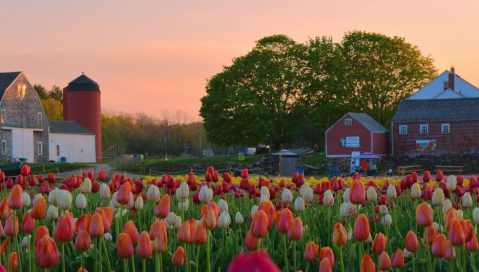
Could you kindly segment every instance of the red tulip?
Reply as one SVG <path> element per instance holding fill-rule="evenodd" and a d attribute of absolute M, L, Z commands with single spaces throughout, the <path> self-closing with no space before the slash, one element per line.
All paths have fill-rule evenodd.
<path fill-rule="evenodd" d="M 91 245 L 91 239 L 89 235 L 85 230 L 81 230 L 78 234 L 76 238 L 75 239 L 75 243 L 74 241 L 75 248 L 81 252 L 83 252 L 89 249 Z"/>
<path fill-rule="evenodd" d="M 332 272 L 333 270 L 328 258 L 324 258 L 320 263 L 320 265 L 319 272 Z"/>
<path fill-rule="evenodd" d="M 14 271 L 17 268 L 18 264 L 18 256 L 16 252 L 11 252 L 9 255 L 5 265 L 7 267 L 11 267 Z"/>
<path fill-rule="evenodd" d="M 276 272 L 280 272 L 280 270 L 269 257 L 266 253 L 260 252 L 262 253 L 244 253 L 236 256 L 229 265 L 227 272 L 246 272 L 253 271 Z"/>
<path fill-rule="evenodd" d="M 434 226 L 429 226 L 431 227 L 427 227 L 423 237 L 423 243 L 428 245 L 432 245 L 433 242 L 436 235 Z"/>
<path fill-rule="evenodd" d="M 31 217 L 34 219 L 42 219 L 45 217 L 46 211 L 46 200 L 42 197 L 34 204 L 31 213 Z"/>
<path fill-rule="evenodd" d="M 288 231 L 288 238 L 291 240 L 296 241 L 300 240 L 303 234 L 303 224 L 300 217 L 296 217 L 292 222 L 292 223 Z"/>
<path fill-rule="evenodd" d="M 29 211 L 24 214 L 22 222 L 22 231 L 29 234 L 33 232 L 35 224 L 35 219 L 33 219 L 31 215 L 31 211 Z"/>
<path fill-rule="evenodd" d="M 137 254 L 140 259 L 146 259 L 151 257 L 152 253 L 152 248 L 148 232 L 144 231 L 140 234 L 140 236 L 138 242 L 138 247 L 137 245 L 136 252 Z"/>
<path fill-rule="evenodd" d="M 451 243 L 450 241 L 446 241 L 445 252 L 444 258 L 449 261 L 449 260 L 457 258 L 456 257 L 456 253 L 454 247 L 452 247 L 452 253 L 451 250 Z"/>
<path fill-rule="evenodd" d="M 97 238 L 103 236 L 105 231 L 104 228 L 103 219 L 101 215 L 97 213 L 95 213 L 91 218 L 88 230 L 89 231 L 89 235 L 93 238 Z"/>
<path fill-rule="evenodd" d="M 364 241 L 368 239 L 369 237 L 370 231 L 369 226 L 369 222 L 367 218 L 364 214 L 360 214 L 357 218 L 354 225 L 353 234 L 354 238 L 359 241 Z"/>
<path fill-rule="evenodd" d="M 182 266 L 185 260 L 185 251 L 183 247 L 181 246 L 179 246 L 174 254 L 173 254 L 172 258 L 172 262 L 176 267 Z"/>
<path fill-rule="evenodd" d="M 207 236 L 206 229 L 203 225 L 199 224 L 195 227 L 192 237 L 192 243 L 197 245 L 201 245 L 206 244 L 207 240 Z"/>
<path fill-rule="evenodd" d="M 130 220 L 125 224 L 123 232 L 128 235 L 130 236 L 131 240 L 134 245 L 138 243 L 139 237 L 139 232 L 136 226 L 133 221 Z"/>
<path fill-rule="evenodd" d="M 275 219 L 276 215 L 276 211 L 274 205 L 270 200 L 266 200 L 266 201 L 261 202 L 259 206 L 258 205 L 258 210 L 263 210 L 266 214 L 268 218 L 268 227 L 269 229 L 272 225 Z"/>
<path fill-rule="evenodd" d="M 283 210 L 276 213 L 276 227 L 279 233 L 286 234 L 293 220 L 293 216 L 292 212 L 288 209 L 287 208 Z"/>
<path fill-rule="evenodd" d="M 363 204 L 365 201 L 366 194 L 365 193 L 365 189 L 364 185 L 360 179 L 355 179 L 357 180 L 354 180 L 350 187 L 349 195 L 349 199 L 351 203 L 358 205 Z"/>
<path fill-rule="evenodd" d="M 29 175 L 30 175 L 31 169 L 30 170 L 30 166 L 26 165 L 23 165 L 21 169 L 21 175 L 25 177 Z"/>
<path fill-rule="evenodd" d="M 431 175 L 429 171 L 425 171 L 423 175 L 423 182 L 427 182 L 426 183 L 430 181 L 431 179 Z"/>
<path fill-rule="evenodd" d="M 189 221 L 186 221 L 181 224 L 179 229 L 177 233 L 177 240 L 183 243 L 190 243 L 192 242 L 191 231 L 191 225 Z"/>
<path fill-rule="evenodd" d="M 9 195 L 8 200 L 8 205 L 11 209 L 16 210 L 21 209 L 23 205 L 23 198 L 22 193 L 23 195 L 23 190 L 21 186 L 17 184 L 17 185 L 14 186 Z"/>
<path fill-rule="evenodd" d="M 100 172 L 99 170 L 98 179 L 98 180 L 103 181 L 105 180 L 106 176 L 105 172 L 106 171 L 102 170 Z"/>
<path fill-rule="evenodd" d="M 432 225 L 433 221 L 433 212 L 430 206 L 425 202 L 419 204 L 416 209 L 416 218 L 419 226 L 426 227 L 428 227 Z"/>
<path fill-rule="evenodd" d="M 124 233 L 120 233 L 118 237 L 117 248 L 117 252 L 119 257 L 124 259 L 129 258 L 133 255 L 133 244 L 132 244 L 130 236 Z"/>
<path fill-rule="evenodd" d="M 405 247 L 408 251 L 413 253 L 418 250 L 419 246 L 417 238 L 414 232 L 410 231 L 409 231 L 406 236 L 405 241 Z"/>
<path fill-rule="evenodd" d="M 436 174 L 435 180 L 438 182 L 442 181 L 444 177 L 443 173 L 440 169 Z"/>
<path fill-rule="evenodd" d="M 445 256 L 446 251 L 447 239 L 445 235 L 443 234 L 438 234 L 434 239 L 432 244 L 432 248 L 431 251 L 432 251 L 432 255 L 438 258 L 444 258 Z"/>
<path fill-rule="evenodd" d="M 55 183 L 55 174 L 51 172 L 49 173 L 48 174 L 47 179 L 49 183 L 53 183 L 51 184 Z"/>
<path fill-rule="evenodd" d="M 166 194 L 161 197 L 160 201 L 156 207 L 154 213 L 155 216 L 159 218 L 166 218 L 168 215 L 170 211 L 170 196 L 167 194 Z"/>
<path fill-rule="evenodd" d="M 43 236 L 38 242 L 36 246 L 36 260 L 39 267 L 46 269 L 52 268 L 58 265 L 59 261 L 59 254 L 57 246 L 54 240 L 47 236 Z"/>
<path fill-rule="evenodd" d="M 386 271 L 384 270 L 389 270 L 391 267 L 391 261 L 389 256 L 386 251 L 383 251 L 380 256 L 379 259 L 379 267 L 380 269 Z"/>
<path fill-rule="evenodd" d="M 315 260 L 317 255 L 318 255 L 319 245 L 316 244 L 312 241 L 311 241 L 307 243 L 306 248 L 304 254 L 304 259 L 309 262 L 311 262 Z M 476 242 L 477 244 L 477 239 Z"/>
<path fill-rule="evenodd" d="M 370 256 L 367 254 L 365 254 L 362 259 L 360 268 L 360 272 L 376 272 L 376 268 L 374 263 Z"/>
<path fill-rule="evenodd" d="M 19 223 L 18 218 L 19 217 L 15 216 L 15 228 L 14 230 L 13 221 L 13 215 L 11 215 L 7 220 L 5 224 L 5 229 L 4 227 L 5 235 L 12 237 L 15 236 L 19 233 Z"/>
<path fill-rule="evenodd" d="M 385 235 L 381 233 L 380 233 L 375 236 L 372 247 L 372 252 L 376 254 L 377 255 L 379 255 L 386 250 L 387 239 Z"/>
<path fill-rule="evenodd" d="M 266 214 L 263 210 L 258 210 L 254 215 L 250 226 L 251 234 L 256 238 L 262 238 L 266 236 L 268 228 L 267 228 L 269 223 L 268 218 Z"/>
<path fill-rule="evenodd" d="M 39 241 L 45 236 L 49 237 L 49 229 L 45 226 L 40 226 L 36 229 L 34 239 L 34 245 L 36 246 Z"/>
<path fill-rule="evenodd" d="M 123 183 L 117 193 L 116 200 L 119 203 L 123 205 L 129 204 L 131 195 L 130 196 L 131 190 L 131 184 L 128 182 L 124 182 L 126 183 Z"/>
<path fill-rule="evenodd" d="M 459 220 L 455 218 L 452 218 L 451 220 L 449 234 L 449 239 L 451 242 L 453 246 L 459 246 L 463 245 L 466 241 L 466 237 L 462 226 L 461 225 Z"/>
<path fill-rule="evenodd" d="M 70 241 L 73 237 L 74 233 L 74 224 L 72 215 L 69 213 L 65 213 L 58 219 L 54 234 L 54 237 L 57 241 L 62 242 L 66 242 Z"/>
<path fill-rule="evenodd" d="M 476 234 L 473 233 L 472 237 L 471 238 L 466 244 L 466 249 L 471 252 L 473 252 L 477 251 L 479 247 L 477 238 Z"/>
<path fill-rule="evenodd" d="M 327 258 L 329 261 L 332 267 L 333 267 L 335 263 L 335 258 L 332 249 L 329 247 L 322 247 L 320 251 L 320 261 L 321 263 L 323 259 Z"/>

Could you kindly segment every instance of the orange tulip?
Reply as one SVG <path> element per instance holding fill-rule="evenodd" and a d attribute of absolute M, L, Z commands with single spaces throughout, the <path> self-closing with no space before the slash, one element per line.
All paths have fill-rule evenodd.
<path fill-rule="evenodd" d="M 453 208 L 449 208 L 444 215 L 444 221 L 446 226 L 446 230 L 449 231 L 450 229 L 450 224 L 453 218 L 456 218 L 457 220 L 458 216 L 457 211 Z"/>
<path fill-rule="evenodd" d="M 70 213 L 65 213 L 58 219 L 54 234 L 54 237 L 57 241 L 62 242 L 66 242 L 70 241 L 73 237 L 74 233 L 74 227 L 73 218 Z"/>
<path fill-rule="evenodd" d="M 434 238 L 431 251 L 432 251 L 432 255 L 438 258 L 444 258 L 446 249 L 447 241 L 447 239 L 445 235 L 443 234 L 439 234 Z"/>
<path fill-rule="evenodd" d="M 211 202 L 207 204 L 206 204 L 201 207 L 201 213 L 204 217 L 206 214 L 207 209 L 213 209 L 216 218 L 220 217 L 219 216 L 219 212 L 217 203 Z"/>
<path fill-rule="evenodd" d="M 322 247 L 320 251 L 320 262 L 325 258 L 329 259 L 329 261 L 332 267 L 334 267 L 335 262 L 335 258 L 332 249 L 329 247 Z"/>
<path fill-rule="evenodd" d="M 140 235 L 137 248 L 136 247 L 136 252 L 139 258 L 142 259 L 146 259 L 151 257 L 152 253 L 152 248 L 148 232 L 144 231 L 140 234 Z"/>
<path fill-rule="evenodd" d="M 139 237 L 139 232 L 136 226 L 133 221 L 130 220 L 125 224 L 123 232 L 130 236 L 131 240 L 134 245 L 138 243 Z"/>
<path fill-rule="evenodd" d="M 96 213 L 91 216 L 91 220 L 89 226 L 89 234 L 92 238 L 96 238 L 100 237 L 104 235 L 104 229 L 103 220 L 100 214 Z"/>
<path fill-rule="evenodd" d="M 206 243 L 207 241 L 207 235 L 206 230 L 204 226 L 200 224 L 198 224 L 195 229 L 194 233 L 192 237 L 192 243 L 196 244 L 197 245 L 202 245 Z"/>
<path fill-rule="evenodd" d="M 423 243 L 428 245 L 432 245 L 433 242 L 436 235 L 434 226 L 430 225 L 432 226 L 427 227 L 425 232 L 424 235 L 423 239 Z"/>
<path fill-rule="evenodd" d="M 9 217 L 11 210 L 8 204 L 8 199 L 4 197 L 0 203 L 0 218 L 1 220 L 5 220 Z"/>
<path fill-rule="evenodd" d="M 389 256 L 386 251 L 383 251 L 380 256 L 379 259 L 379 267 L 380 269 L 386 271 L 384 270 L 389 270 L 391 267 L 391 261 Z"/>
<path fill-rule="evenodd" d="M 288 231 L 288 238 L 291 240 L 296 241 L 300 240 L 303 234 L 303 224 L 300 217 L 296 217 L 293 221 Z"/>
<path fill-rule="evenodd" d="M 8 199 L 8 205 L 11 209 L 16 210 L 21 209 L 23 206 L 23 191 L 22 187 L 18 184 L 16 184 L 11 190 Z"/>
<path fill-rule="evenodd" d="M 120 233 L 118 237 L 117 242 L 117 252 L 119 257 L 124 259 L 129 258 L 133 255 L 133 244 L 132 244 L 130 236 L 124 233 Z"/>
<path fill-rule="evenodd" d="M 179 246 L 176 251 L 172 257 L 172 263 L 176 266 L 178 267 L 183 265 L 185 257 L 185 251 L 183 247 L 181 246 Z"/>
<path fill-rule="evenodd" d="M 392 266 L 396 268 L 402 268 L 404 265 L 404 256 L 403 252 L 399 249 L 394 253 L 393 257 Z"/>
<path fill-rule="evenodd" d="M 432 225 L 433 221 L 433 212 L 430 206 L 425 202 L 419 204 L 416 209 L 416 217 L 418 225 L 424 227 L 428 227 Z"/>
<path fill-rule="evenodd" d="M 81 230 L 75 239 L 75 244 L 74 242 L 75 247 L 78 251 L 83 252 L 89 249 L 91 245 L 91 239 L 89 235 L 85 230 Z"/>
<path fill-rule="evenodd" d="M 81 267 L 76 271 L 79 272 L 88 272 L 88 270 L 83 267 Z"/>
<path fill-rule="evenodd" d="M 13 220 L 13 215 L 11 215 L 7 220 L 5 224 L 5 229 L 4 227 L 5 235 L 12 237 L 15 236 L 19 233 L 19 223 L 18 218 L 19 217 L 15 216 L 15 229 L 14 231 Z"/>
<path fill-rule="evenodd" d="M 359 241 L 364 241 L 368 239 L 370 233 L 369 222 L 367 218 L 364 214 L 360 214 L 357 218 L 354 225 L 353 234 L 354 238 Z"/>
<path fill-rule="evenodd" d="M 472 237 L 473 232 L 474 234 L 474 228 L 469 220 L 460 219 L 459 221 L 463 229 L 463 231 L 465 235 L 465 242 L 468 242 Z"/>
<path fill-rule="evenodd" d="M 165 252 L 167 249 L 167 235 L 166 231 L 162 231 L 161 233 L 157 235 L 153 241 L 152 246 L 152 250 L 155 252 Z M 151 237 L 150 238 L 151 240 Z"/>
<path fill-rule="evenodd" d="M 320 263 L 320 265 L 319 272 L 332 272 L 332 267 L 330 263 L 328 258 L 324 258 Z"/>
<path fill-rule="evenodd" d="M 473 252 L 477 251 L 479 247 L 477 238 L 476 234 L 473 233 L 472 237 L 471 238 L 466 244 L 466 249 L 471 252 Z"/>
<path fill-rule="evenodd" d="M 10 237 L 6 237 L 8 238 L 3 241 L 5 242 L 2 242 L 1 247 L 1 254 L 4 255 L 7 251 L 9 244 Z"/>
<path fill-rule="evenodd" d="M 376 272 L 375 264 L 374 263 L 370 256 L 367 254 L 365 254 L 362 259 L 360 268 L 360 272 Z"/>
<path fill-rule="evenodd" d="M 35 218 L 34 220 L 31 216 L 31 209 L 24 214 L 22 222 L 22 231 L 29 234 L 33 232 L 35 224 Z"/>
<path fill-rule="evenodd" d="M 266 214 L 268 218 L 268 227 L 269 229 L 272 225 L 275 219 L 276 215 L 276 210 L 274 205 L 270 200 L 266 200 L 262 202 L 261 202 L 259 206 L 258 205 L 258 210 L 263 210 Z"/>
<path fill-rule="evenodd" d="M 101 215 L 103 221 L 104 231 L 104 232 L 108 232 L 110 231 L 111 227 L 112 220 L 110 220 L 107 214 L 104 209 L 98 208 L 95 211 L 95 213 L 97 213 Z"/>
<path fill-rule="evenodd" d="M 245 237 L 245 246 L 251 251 L 255 251 L 257 250 L 257 246 L 258 240 L 252 235 L 251 230 L 248 230 Z"/>
<path fill-rule="evenodd" d="M 125 182 L 120 188 L 117 193 L 116 200 L 119 204 L 125 205 L 129 203 L 130 201 L 131 185 L 129 182 Z"/>
<path fill-rule="evenodd" d="M 307 243 L 306 248 L 304 254 L 304 258 L 305 260 L 310 262 L 314 261 L 317 255 L 318 255 L 319 245 L 316 244 L 312 241 L 311 241 Z"/>
<path fill-rule="evenodd" d="M 256 238 L 262 238 L 266 236 L 268 228 L 267 228 L 269 224 L 267 215 L 266 214 L 263 210 L 258 210 L 254 215 L 250 226 L 251 234 Z"/>
<path fill-rule="evenodd" d="M 39 220 L 37 219 L 42 219 L 45 217 L 46 211 L 46 200 L 42 197 L 34 204 L 32 209 L 31 216 L 34 219 Z"/>
<path fill-rule="evenodd" d="M 375 236 L 372 247 L 372 252 L 376 254 L 377 255 L 379 255 L 386 250 L 387 239 L 385 235 L 381 233 L 380 233 Z"/>
<path fill-rule="evenodd" d="M 167 217 L 170 211 L 170 196 L 167 194 L 165 194 L 165 195 L 161 197 L 160 201 L 156 207 L 154 213 L 155 216 L 162 219 Z"/>
<path fill-rule="evenodd" d="M 75 223 L 75 228 L 77 233 L 81 231 L 82 230 L 89 232 L 89 230 L 91 219 L 91 215 L 92 214 L 88 213 L 80 216 Z"/>
<path fill-rule="evenodd" d="M 466 237 L 463 228 L 460 223 L 460 219 L 452 218 L 450 224 L 449 235 L 449 239 L 453 246 L 459 246 L 463 245 L 466 241 Z"/>
<path fill-rule="evenodd" d="M 343 225 L 339 222 L 338 222 L 333 226 L 332 237 L 332 242 L 337 246 L 342 246 L 348 243 L 348 237 L 345 229 Z"/>
<path fill-rule="evenodd" d="M 112 208 L 108 206 L 108 207 L 103 208 L 103 210 L 105 213 L 106 219 L 110 222 L 110 226 L 113 221 L 114 216 L 114 212 Z"/>
<path fill-rule="evenodd" d="M 449 261 L 449 260 L 457 258 L 456 257 L 456 253 L 454 247 L 452 249 L 452 255 L 451 252 L 451 242 L 447 240 L 445 248 L 445 253 L 444 258 Z"/>
<path fill-rule="evenodd" d="M 409 231 L 406 236 L 405 241 L 405 247 L 409 252 L 413 252 L 412 253 L 417 251 L 419 247 L 418 241 L 415 233 L 411 231 Z"/>
<path fill-rule="evenodd" d="M 39 267 L 46 269 L 54 267 L 58 265 L 59 261 L 59 254 L 57 246 L 55 242 L 51 237 L 47 236 L 43 236 L 37 243 L 36 252 L 36 261 Z"/>
<path fill-rule="evenodd" d="M 164 221 L 161 221 L 157 219 L 151 224 L 149 233 L 150 239 L 151 239 L 155 240 L 156 237 L 163 234 L 167 235 L 166 225 Z"/>
<path fill-rule="evenodd" d="M 365 189 L 364 185 L 360 179 L 355 179 L 350 186 L 349 197 L 350 202 L 353 204 L 359 205 L 364 203 L 365 201 L 366 194 L 365 193 Z"/>
<path fill-rule="evenodd" d="M 191 225 L 189 221 L 186 221 L 181 224 L 179 229 L 177 233 L 177 238 L 180 242 L 185 243 L 191 243 L 192 239 L 191 234 Z"/>
<path fill-rule="evenodd" d="M 16 252 L 11 252 L 13 253 L 10 253 L 7 260 L 5 266 L 7 267 L 11 267 L 14 271 L 17 268 L 18 264 L 18 256 Z"/>
<path fill-rule="evenodd" d="M 40 240 L 41 239 L 45 236 L 49 236 L 49 229 L 45 226 L 40 226 L 36 229 L 34 239 L 34 245 L 36 246 Z"/>
<path fill-rule="evenodd" d="M 283 210 L 276 213 L 276 227 L 278 232 L 284 234 L 286 234 L 293 220 L 293 216 L 292 212 L 288 209 L 287 208 Z"/>
<path fill-rule="evenodd" d="M 203 218 L 203 224 L 206 229 L 210 229 L 211 230 L 215 228 L 217 226 L 218 218 L 217 212 L 212 208 L 208 208 L 207 207 L 206 212 Z"/>
<path fill-rule="evenodd" d="M 192 218 L 193 219 L 188 220 L 188 221 L 190 225 L 190 235 L 191 239 L 194 239 L 193 238 L 194 234 L 198 225 L 199 225 L 197 220 Z M 195 243 L 191 240 L 190 244 L 191 243 Z"/>

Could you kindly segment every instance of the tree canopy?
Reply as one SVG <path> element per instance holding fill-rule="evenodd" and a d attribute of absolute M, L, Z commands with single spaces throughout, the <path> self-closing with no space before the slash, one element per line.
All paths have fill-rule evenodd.
<path fill-rule="evenodd" d="M 218 145 L 247 144 L 245 145 L 269 144 L 277 151 L 284 143 L 293 143 L 297 145 L 321 148 L 324 142 L 324 130 L 348 111 L 366 112 L 383 125 L 387 127 L 400 100 L 408 96 L 431 80 L 436 74 L 432 58 L 423 56 L 417 47 L 408 43 L 402 38 L 358 31 L 345 33 L 342 42 L 334 43 L 331 37 L 322 37 L 310 38 L 306 43 L 298 43 L 284 35 L 275 35 L 260 39 L 250 53 L 233 59 L 232 66 L 225 66 L 223 70 L 208 80 L 206 88 L 206 95 L 201 99 L 202 105 L 199 114 L 203 117 L 208 140 Z"/>

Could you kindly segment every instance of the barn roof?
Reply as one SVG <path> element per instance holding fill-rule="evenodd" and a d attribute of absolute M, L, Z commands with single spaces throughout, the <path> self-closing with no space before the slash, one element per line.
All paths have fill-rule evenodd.
<path fill-rule="evenodd" d="M 348 114 L 356 120 L 361 124 L 372 132 L 387 132 L 389 131 L 385 128 L 366 113 L 357 113 L 349 112 Z"/>
<path fill-rule="evenodd" d="M 12 83 L 21 73 L 22 72 L 6 72 L 4 73 L 0 73 L 0 99 L 2 98 L 4 93 L 6 90 Z"/>
<path fill-rule="evenodd" d="M 95 135 L 95 133 L 88 129 L 75 122 L 71 121 L 55 121 L 51 120 L 49 121 L 50 127 L 50 132 L 53 133 L 77 134 L 91 134 Z"/>
<path fill-rule="evenodd" d="M 434 121 L 448 121 L 471 120 L 479 120 L 479 111 L 476 109 L 479 102 L 479 98 L 463 98 L 461 99 L 440 99 L 418 100 L 409 100 L 411 99 L 402 100 L 399 105 L 391 122 L 411 122 Z"/>

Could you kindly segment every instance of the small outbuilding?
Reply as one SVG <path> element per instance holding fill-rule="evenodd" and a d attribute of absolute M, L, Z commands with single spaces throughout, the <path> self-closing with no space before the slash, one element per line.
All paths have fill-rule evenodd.
<path fill-rule="evenodd" d="M 350 112 L 346 114 L 325 132 L 325 148 L 326 158 L 350 158 L 353 152 L 369 152 L 376 155 L 383 156 L 388 154 L 388 130 L 385 128 L 366 113 L 354 113 Z"/>
<path fill-rule="evenodd" d="M 53 121 L 49 121 L 50 125 L 49 150 L 49 160 L 57 162 L 96 162 L 96 144 L 95 146 L 96 136 L 94 132 L 73 121 Z"/>

